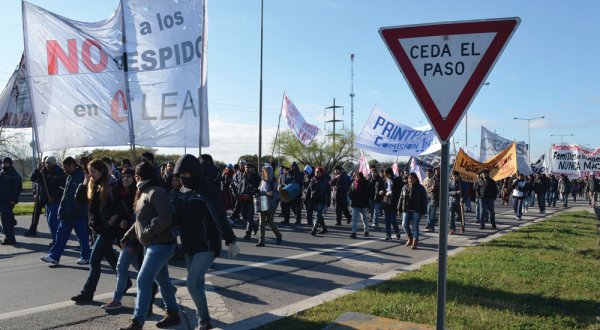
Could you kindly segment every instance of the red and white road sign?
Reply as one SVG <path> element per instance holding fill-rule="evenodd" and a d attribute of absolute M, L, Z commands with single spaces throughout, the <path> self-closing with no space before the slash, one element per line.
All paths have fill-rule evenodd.
<path fill-rule="evenodd" d="M 453 22 L 381 28 L 379 32 L 399 67 L 425 114 L 441 141 L 448 141 L 468 107 L 484 82 L 505 46 L 520 22 L 519 18 Z"/>

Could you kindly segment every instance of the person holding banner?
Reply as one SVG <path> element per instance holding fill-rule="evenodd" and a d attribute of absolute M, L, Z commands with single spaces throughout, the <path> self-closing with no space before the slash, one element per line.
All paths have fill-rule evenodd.
<path fill-rule="evenodd" d="M 512 192 L 514 213 L 516 214 L 516 219 L 521 221 L 523 210 L 523 204 L 526 197 L 527 189 L 527 181 L 526 181 L 523 173 L 519 173 L 517 178 L 513 180 L 511 184 L 511 188 Z"/>
<path fill-rule="evenodd" d="M 397 176 L 395 176 L 392 167 L 385 168 L 385 184 L 379 194 L 383 197 L 382 202 L 382 207 L 384 211 L 386 231 L 386 236 L 385 240 L 391 240 L 391 229 L 393 228 L 398 240 L 401 236 L 396 216 L 398 213 L 398 203 L 403 186 L 403 182 L 401 178 Z"/>
<path fill-rule="evenodd" d="M 402 225 L 408 237 L 407 243 L 404 245 L 410 246 L 413 250 L 417 248 L 419 237 L 419 227 L 421 215 L 427 211 L 427 193 L 424 187 L 420 183 L 417 175 L 413 172 L 410 172 L 407 179 L 408 184 L 403 187 L 400 197 L 398 205 L 399 212 L 402 213 Z"/>

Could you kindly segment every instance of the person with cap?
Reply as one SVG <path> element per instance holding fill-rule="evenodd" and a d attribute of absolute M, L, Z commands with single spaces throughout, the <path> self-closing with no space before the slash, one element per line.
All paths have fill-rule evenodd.
<path fill-rule="evenodd" d="M 41 260 L 57 266 L 72 232 L 74 229 L 80 245 L 80 257 L 76 263 L 80 265 L 89 264 L 90 254 L 89 235 L 87 213 L 87 208 L 85 204 L 76 203 L 76 193 L 77 189 L 84 179 L 84 174 L 74 158 L 68 157 L 63 160 L 63 166 L 68 175 L 67 176 L 63 195 L 61 199 L 58 211 L 59 217 L 59 225 L 57 229 L 56 242 L 51 248 L 48 255 L 42 257 Z"/>
<path fill-rule="evenodd" d="M 240 249 L 236 242 L 236 237 L 228 222 L 227 217 L 219 197 L 218 189 L 208 182 L 197 159 L 192 155 L 185 155 L 176 160 L 175 173 L 180 176 L 183 185 L 173 202 L 175 211 L 174 220 L 180 229 L 182 248 L 185 255 L 186 266 L 188 271 L 186 284 L 196 308 L 196 315 L 198 320 L 197 329 L 212 329 L 208 307 L 205 290 L 205 275 L 215 258 L 219 255 L 222 248 L 222 240 L 226 244 L 228 252 L 230 258 L 234 258 L 239 254 Z"/>
<path fill-rule="evenodd" d="M 43 164 L 40 164 L 34 171 L 31 176 L 31 181 L 37 183 L 39 198 L 45 205 L 46 216 L 52 240 L 49 246 L 55 245 L 56 237 L 56 233 L 59 225 L 58 214 L 58 209 L 63 193 L 62 187 L 64 187 L 66 176 L 62 168 L 58 166 L 56 157 L 52 156 L 48 156 Z"/>
<path fill-rule="evenodd" d="M 17 242 L 14 233 L 14 227 L 16 224 L 16 220 L 13 211 L 14 207 L 18 203 L 20 194 L 22 190 L 22 179 L 20 174 L 14 169 L 12 159 L 9 157 L 4 157 L 2 161 L 2 168 L 0 172 L 0 218 L 5 238 L 0 244 L 3 245 L 13 245 Z"/>
<path fill-rule="evenodd" d="M 349 211 L 348 206 L 348 195 L 352 181 L 346 172 L 340 165 L 336 166 L 334 171 L 335 175 L 331 183 L 334 191 L 335 197 L 336 225 L 341 225 L 342 216 L 345 216 L 347 220 L 346 223 L 350 224 L 352 220 L 352 217 Z"/>
<path fill-rule="evenodd" d="M 302 189 L 302 202 L 306 210 L 307 224 L 312 227 L 313 225 L 313 214 L 314 212 L 312 204 L 307 196 L 308 188 L 312 179 L 314 175 L 313 167 L 310 165 L 306 165 L 304 169 L 304 175 Z"/>
<path fill-rule="evenodd" d="M 295 184 L 299 189 L 299 194 L 295 196 L 292 200 L 282 205 L 283 215 L 284 219 L 282 223 L 289 223 L 290 219 L 290 210 L 294 212 L 296 219 L 294 224 L 301 225 L 302 198 L 302 194 L 300 190 L 304 183 L 304 174 L 300 171 L 297 163 L 293 162 L 290 169 L 287 173 L 284 178 L 284 186 Z"/>

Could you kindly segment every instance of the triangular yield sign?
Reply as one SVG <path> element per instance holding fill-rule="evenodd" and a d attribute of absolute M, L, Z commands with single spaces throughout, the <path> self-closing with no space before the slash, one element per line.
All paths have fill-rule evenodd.
<path fill-rule="evenodd" d="M 487 77 L 497 59 L 520 22 L 519 18 L 454 22 L 382 28 L 379 31 L 429 121 L 432 125 L 441 141 L 448 141 L 465 112 Z"/>

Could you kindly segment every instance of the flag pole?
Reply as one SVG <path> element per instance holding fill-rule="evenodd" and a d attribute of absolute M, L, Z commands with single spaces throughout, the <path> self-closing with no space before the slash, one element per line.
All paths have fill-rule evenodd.
<path fill-rule="evenodd" d="M 205 107 L 208 110 L 207 101 L 206 77 L 207 75 L 206 71 L 207 69 L 207 43 L 208 29 L 207 14 L 208 6 L 207 4 L 208 0 L 203 1 L 202 20 L 202 56 L 200 66 L 200 98 L 199 102 L 200 106 L 199 111 L 199 134 L 198 157 L 202 156 L 203 132 L 203 122 L 204 118 L 203 116 Z"/>
<path fill-rule="evenodd" d="M 282 115 L 282 111 L 286 93 L 284 91 L 282 98 L 282 104 L 280 110 L 276 134 L 275 139 L 273 143 L 273 146 L 271 155 L 273 155 L 274 154 L 275 146 L 277 143 L 279 138 L 280 130 L 280 124 Z M 280 148 L 279 149 L 280 151 Z"/>
<path fill-rule="evenodd" d="M 260 165 L 262 154 L 262 126 L 263 104 L 263 18 L 264 0 L 261 0 L 261 12 L 260 19 L 261 17 L 260 36 L 260 85 L 259 90 L 260 88 L 259 95 L 259 133 L 258 154 L 258 167 L 256 168 L 261 168 L 261 163 Z"/>
<path fill-rule="evenodd" d="M 123 60 L 122 62 L 124 75 L 125 95 L 124 94 L 125 102 L 125 107 L 127 111 L 128 126 L 129 130 L 130 150 L 131 156 L 134 162 L 136 158 L 135 137 L 130 97 L 129 78 L 128 72 L 127 51 L 127 47 L 126 28 L 124 15 L 124 11 L 123 0 L 120 1 L 121 13 L 122 34 Z"/>

